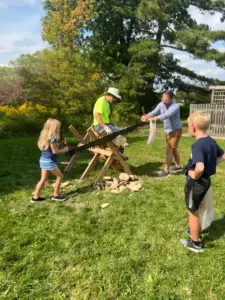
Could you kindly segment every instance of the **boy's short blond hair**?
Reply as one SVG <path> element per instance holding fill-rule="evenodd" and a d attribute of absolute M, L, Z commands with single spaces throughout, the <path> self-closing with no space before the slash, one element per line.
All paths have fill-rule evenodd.
<path fill-rule="evenodd" d="M 197 125 L 199 129 L 205 131 L 209 128 L 210 120 L 210 116 L 207 112 L 201 111 L 197 111 L 193 113 L 192 113 L 187 120 L 189 124 L 190 123 L 193 123 Z"/>

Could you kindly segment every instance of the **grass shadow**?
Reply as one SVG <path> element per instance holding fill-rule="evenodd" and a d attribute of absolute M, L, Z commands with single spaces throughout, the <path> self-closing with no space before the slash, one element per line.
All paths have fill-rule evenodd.
<path fill-rule="evenodd" d="M 2 164 L 2 167 L 0 171 L 0 178 L 2 185 L 0 190 L 0 194 L 5 195 L 9 194 L 26 189 L 31 187 L 35 188 L 36 184 L 40 179 L 40 170 L 37 159 L 31 163 L 27 162 L 26 168 L 26 172 L 23 174 L 21 174 L 20 170 L 25 167 L 18 163 L 18 169 L 13 169 L 12 167 L 7 169 L 7 166 Z M 60 161 L 65 161 L 69 162 L 70 158 L 65 157 L 60 157 L 60 160 L 58 163 L 58 166 L 64 175 L 64 181 L 69 180 L 74 180 L 80 178 L 81 174 L 84 172 L 88 165 L 88 156 L 84 155 L 82 158 L 75 162 L 74 166 L 69 172 L 65 172 L 66 165 L 60 163 Z M 49 182 L 51 183 L 56 177 L 49 173 Z"/>
<path fill-rule="evenodd" d="M 203 231 L 203 234 L 207 234 L 204 239 L 205 242 L 212 242 L 218 240 L 222 237 L 224 236 L 225 232 L 225 214 L 223 217 L 214 221 L 213 222 L 209 228 Z"/>
<path fill-rule="evenodd" d="M 131 170 L 135 175 L 139 176 L 146 175 L 144 176 L 154 177 L 156 175 L 156 171 L 157 171 L 163 166 L 163 162 L 149 162 L 139 166 L 131 166 Z"/>
<path fill-rule="evenodd" d="M 90 192 L 94 191 L 97 189 L 94 186 L 94 184 L 90 184 L 87 186 L 78 188 L 67 193 L 63 193 L 67 196 L 70 197 L 74 197 L 78 195 L 79 194 L 86 194 Z"/>

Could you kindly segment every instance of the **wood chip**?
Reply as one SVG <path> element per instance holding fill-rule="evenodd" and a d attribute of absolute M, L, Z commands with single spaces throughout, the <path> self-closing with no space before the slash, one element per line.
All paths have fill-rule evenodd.
<path fill-rule="evenodd" d="M 130 190 L 133 192 L 139 191 L 142 187 L 142 184 L 140 182 L 136 181 L 137 182 L 130 182 L 127 186 L 129 189 Z"/>
<path fill-rule="evenodd" d="M 129 181 L 122 181 L 118 184 L 118 188 L 121 186 L 127 185 Z"/>
<path fill-rule="evenodd" d="M 127 190 L 127 186 L 123 186 L 123 185 L 119 187 L 119 189 L 122 193 L 122 191 L 126 191 Z"/>
<path fill-rule="evenodd" d="M 103 209 L 109 206 L 109 203 L 105 203 L 101 205 L 102 210 Z"/>
<path fill-rule="evenodd" d="M 141 189 L 142 187 L 142 185 L 140 181 L 134 181 L 136 182 L 131 182 L 130 181 L 129 186 L 131 186 Z"/>
<path fill-rule="evenodd" d="M 138 179 L 139 178 L 135 175 L 129 175 L 129 178 L 133 181 L 137 181 Z"/>
<path fill-rule="evenodd" d="M 110 187 L 112 189 L 117 189 L 118 187 L 119 182 L 118 181 L 116 178 L 113 178 L 113 181 Z"/>
<path fill-rule="evenodd" d="M 104 178 L 103 176 L 103 180 L 108 181 L 112 181 L 113 179 L 113 178 L 109 176 L 105 176 Z"/>
<path fill-rule="evenodd" d="M 135 185 L 136 188 L 141 189 L 142 188 L 142 184 L 140 183 L 139 183 Z"/>
<path fill-rule="evenodd" d="M 112 183 L 110 187 L 112 190 L 117 189 L 118 188 L 118 184 Z"/>
<path fill-rule="evenodd" d="M 129 175 L 126 173 L 120 173 L 119 178 L 121 180 L 125 181 L 129 180 Z"/>
<path fill-rule="evenodd" d="M 62 189 L 63 188 L 65 188 L 73 184 L 69 181 L 67 181 L 61 184 Z"/>
<path fill-rule="evenodd" d="M 63 161 L 59 163 L 63 165 L 68 165 L 70 163 L 67 161 Z"/>
<path fill-rule="evenodd" d="M 119 183 L 118 179 L 114 178 L 113 177 L 113 182 L 117 184 Z"/>

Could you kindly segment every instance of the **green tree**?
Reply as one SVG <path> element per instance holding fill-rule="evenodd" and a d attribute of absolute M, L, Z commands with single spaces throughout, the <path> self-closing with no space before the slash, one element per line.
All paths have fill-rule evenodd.
<path fill-rule="evenodd" d="M 189 106 L 189 104 L 194 103 L 210 103 L 211 99 L 211 90 L 195 89 L 195 91 L 193 91 L 191 90 L 186 92 L 177 90 L 176 94 L 175 99 L 182 100 L 184 100 L 185 104 Z"/>
<path fill-rule="evenodd" d="M 85 0 L 87 1 L 79 0 L 46 0 L 42 2 L 47 15 L 43 19 L 43 28 L 42 35 L 43 39 L 48 41 L 51 45 L 56 46 L 70 47 L 71 49 L 76 50 L 81 46 L 82 41 L 85 31 L 87 22 L 93 17 L 93 9 L 92 0 Z"/>
<path fill-rule="evenodd" d="M 94 101 L 97 94 L 102 90 L 101 81 L 101 76 L 95 65 L 86 58 L 84 59 L 79 53 L 73 52 L 70 49 L 62 47 L 54 50 L 44 50 L 31 55 L 23 55 L 11 64 L 19 75 L 23 78 L 23 84 L 26 91 L 26 99 L 34 102 L 35 103 L 41 103 L 50 108 L 57 108 L 60 115 L 65 111 L 76 118 L 83 119 L 86 114 L 89 115 L 92 110 Z"/>
<path fill-rule="evenodd" d="M 110 81 L 119 86 L 122 91 L 125 101 L 129 99 L 149 107 L 153 105 L 153 89 L 177 88 L 182 91 L 204 89 L 210 84 L 216 84 L 221 82 L 197 74 L 179 65 L 179 61 L 175 59 L 170 49 L 188 53 L 194 57 L 210 61 L 215 61 L 218 66 L 225 68 L 225 54 L 211 48 L 214 42 L 225 39 L 225 30 L 213 31 L 205 24 L 198 25 L 189 13 L 188 8 L 192 5 L 204 12 L 221 12 L 223 22 L 225 14 L 225 2 L 221 0 L 198 0 L 173 0 L 169 1 L 161 0 L 116 0 L 112 1 L 100 0 L 93 0 L 93 17 L 88 17 L 85 23 L 79 22 L 79 37 L 82 42 L 80 46 L 81 52 L 85 51 L 95 62 L 101 66 Z M 48 7 L 45 22 L 45 26 L 52 23 L 51 15 L 57 8 L 49 6 L 50 1 L 46 0 L 45 3 Z M 65 1 L 70 4 L 72 11 L 77 5 L 77 0 Z M 57 33 L 58 38 L 65 31 L 60 20 L 60 29 Z M 90 34 L 84 36 L 82 29 L 89 30 Z M 74 22 L 74 26 L 76 29 L 78 23 Z M 52 44 L 57 45 L 58 39 Z"/>

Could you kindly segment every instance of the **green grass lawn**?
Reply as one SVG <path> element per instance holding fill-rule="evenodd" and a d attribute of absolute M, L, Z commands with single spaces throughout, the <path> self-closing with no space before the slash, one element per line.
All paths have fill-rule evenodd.
<path fill-rule="evenodd" d="M 88 154 L 82 154 L 76 166 L 70 173 L 65 175 L 65 180 L 74 180 L 74 186 L 69 192 L 71 196 L 69 200 L 63 203 L 55 203 L 49 199 L 43 203 L 31 203 L 30 199 L 40 175 L 38 162 L 40 153 L 36 147 L 36 137 L 0 139 L 0 229 L 1 233 L 0 246 L 0 299 L 102 299 L 147 300 L 164 299 L 225 300 L 225 236 L 225 201 L 224 178 L 225 164 L 218 167 L 217 174 L 212 180 L 214 195 L 214 203 L 216 219 L 211 228 L 203 237 L 206 252 L 197 254 L 191 252 L 179 245 L 179 238 L 185 237 L 184 230 L 187 225 L 187 217 L 183 198 L 184 174 L 177 174 L 164 180 L 155 179 L 154 175 L 161 170 L 165 159 L 165 139 L 162 129 L 158 130 L 156 142 L 151 146 L 146 145 L 148 131 L 145 129 L 128 136 L 130 146 L 126 151 L 133 173 L 139 175 L 143 183 L 142 191 L 135 193 L 124 192 L 120 194 L 94 190 L 90 188 L 99 169 L 95 170 L 89 179 L 81 183 L 77 180 L 88 163 Z M 180 144 L 180 149 L 183 165 L 187 162 L 193 138 L 183 137 Z M 51 185 L 44 190 L 42 195 L 51 197 L 52 189 Z M 106 202 L 110 204 L 105 210 L 99 206 Z M 225 141 L 218 140 L 219 145 L 225 148 Z"/>

